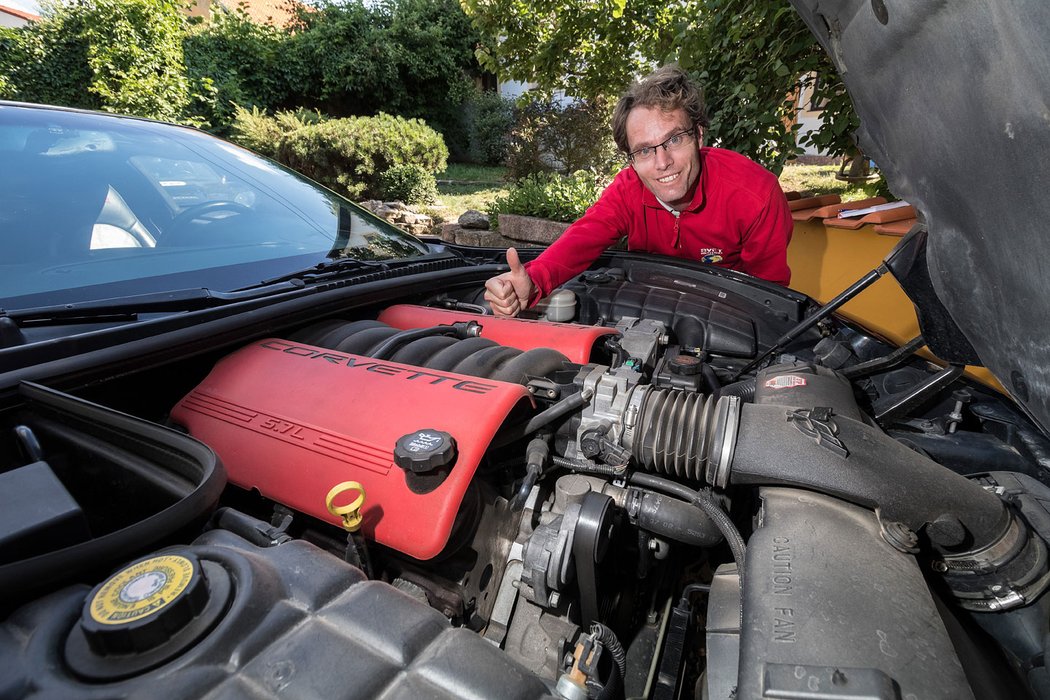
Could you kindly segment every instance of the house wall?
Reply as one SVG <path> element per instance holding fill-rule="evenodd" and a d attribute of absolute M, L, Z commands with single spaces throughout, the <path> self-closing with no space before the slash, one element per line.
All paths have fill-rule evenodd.
<path fill-rule="evenodd" d="M 6 5 L 0 4 L 0 27 L 16 28 L 24 26 L 30 22 L 39 19 L 38 15 L 18 7 L 11 7 Z"/>

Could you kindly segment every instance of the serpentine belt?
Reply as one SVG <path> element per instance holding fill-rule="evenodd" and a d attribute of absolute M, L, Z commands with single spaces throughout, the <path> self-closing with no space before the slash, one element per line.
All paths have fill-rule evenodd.
<path fill-rule="evenodd" d="M 612 499 L 602 494 L 591 492 L 583 500 L 574 533 L 573 551 L 576 567 L 576 576 L 580 591 L 581 611 L 580 625 L 584 629 L 589 629 L 591 622 L 598 622 L 598 599 L 596 565 L 604 556 L 608 546 L 611 527 L 609 516 Z"/>

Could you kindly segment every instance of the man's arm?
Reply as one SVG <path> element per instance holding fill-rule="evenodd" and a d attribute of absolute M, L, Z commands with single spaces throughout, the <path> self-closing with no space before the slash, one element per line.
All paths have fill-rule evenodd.
<path fill-rule="evenodd" d="M 514 316 L 549 294 L 556 288 L 584 270 L 609 246 L 627 233 L 627 219 L 623 212 L 620 189 L 623 185 L 622 176 L 618 176 L 592 207 L 535 260 L 521 265 L 515 248 L 509 248 L 507 255 L 511 270 L 487 281 L 485 297 L 497 315 Z"/>
<path fill-rule="evenodd" d="M 742 267 L 748 274 L 786 286 L 790 283 L 791 272 L 787 262 L 787 246 L 790 241 L 794 224 L 787 200 L 779 186 L 771 189 L 767 202 L 756 218 L 747 230 L 741 252 Z"/>
<path fill-rule="evenodd" d="M 587 269 L 602 252 L 628 233 L 629 218 L 625 210 L 623 188 L 628 186 L 622 172 L 603 192 L 597 202 L 593 205 L 535 260 L 525 264 L 525 269 L 539 291 L 538 299 L 545 297 L 562 284 Z"/>

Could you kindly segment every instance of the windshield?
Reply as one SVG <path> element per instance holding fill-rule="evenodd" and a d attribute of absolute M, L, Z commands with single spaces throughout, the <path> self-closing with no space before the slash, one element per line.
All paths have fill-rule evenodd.
<path fill-rule="evenodd" d="M 316 184 L 247 151 L 194 130 L 138 120 L 0 104 L 0 308 L 77 301 L 198 286 L 220 291 L 239 289 L 334 258 L 382 260 L 420 256 L 428 251 L 422 243 Z"/>

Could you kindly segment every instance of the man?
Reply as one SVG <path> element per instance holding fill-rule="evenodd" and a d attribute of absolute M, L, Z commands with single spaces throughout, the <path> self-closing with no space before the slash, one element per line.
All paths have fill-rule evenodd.
<path fill-rule="evenodd" d="M 702 146 L 707 119 L 699 90 L 682 70 L 672 65 L 661 68 L 630 87 L 617 103 L 612 120 L 613 137 L 618 147 L 626 154 L 629 165 L 620 172 L 594 205 L 535 260 L 523 266 L 514 247 L 506 251 L 510 271 L 487 280 L 485 297 L 497 315 L 514 316 L 587 268 L 608 247 L 626 235 L 629 248 L 719 265 L 784 285 L 791 279 L 785 253 L 793 225 L 788 204 L 775 175 L 741 155 L 727 150 Z"/>

